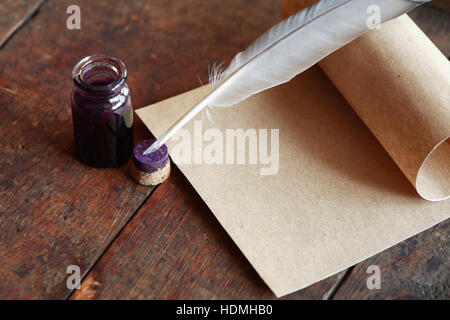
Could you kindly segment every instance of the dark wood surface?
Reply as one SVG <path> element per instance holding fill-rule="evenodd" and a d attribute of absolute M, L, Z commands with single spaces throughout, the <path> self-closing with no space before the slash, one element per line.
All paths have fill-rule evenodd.
<path fill-rule="evenodd" d="M 432 6 L 428 5 L 417 8 L 409 13 L 410 16 L 423 31 L 426 35 L 427 34 L 434 43 L 444 54 L 448 59 L 450 56 L 450 13 Z"/>
<path fill-rule="evenodd" d="M 67 265 L 79 265 L 84 274 L 88 271 L 121 229 L 150 194 L 151 189 L 135 184 L 128 176 L 126 167 L 108 170 L 90 168 L 79 163 L 74 157 L 74 149 L 69 101 L 71 86 L 70 74 L 72 66 L 84 55 L 101 50 L 102 43 L 95 39 L 103 37 L 89 32 L 88 21 L 95 23 L 95 17 L 85 14 L 85 32 L 69 32 L 65 26 L 66 9 L 68 4 L 61 1 L 47 1 L 40 9 L 39 13 L 30 19 L 8 42 L 0 52 L 0 101 L 2 112 L 0 116 L 0 271 L 0 298 L 63 298 L 71 294 L 65 284 Z M 109 49 L 111 53 L 121 56 L 120 52 Z M 125 51 L 125 47 L 114 45 Z"/>
<path fill-rule="evenodd" d="M 0 48 L 4 46 L 11 37 L 35 14 L 45 1 L 46 0 L 4 0 L 0 5 L 1 12 L 0 19 Z"/>
<path fill-rule="evenodd" d="M 337 299 L 450 299 L 450 280 L 448 273 L 450 266 L 449 251 L 450 245 L 449 228 L 450 224 L 448 220 L 407 240 L 355 266 L 334 296 Z M 381 290 L 368 290 L 366 286 L 366 279 L 370 276 L 367 272 L 368 267 L 372 265 L 380 266 L 381 284 Z"/>
<path fill-rule="evenodd" d="M 117 169 L 93 169 L 80 164 L 75 158 L 69 102 L 71 68 L 83 56 L 101 52 L 122 58 L 127 64 L 134 108 L 138 108 L 199 86 L 198 75 L 203 82 L 207 82 L 207 65 L 213 61 L 229 61 L 236 52 L 244 48 L 262 32 L 281 19 L 280 1 L 267 0 L 241 1 L 110 1 L 104 0 L 62 1 L 50 0 L 46 2 L 6 0 L 0 3 L 0 40 L 10 33 L 0 52 L 0 167 L 0 298 L 106 299 L 111 298 L 250 298 L 275 298 L 182 174 L 175 167 L 170 180 L 154 189 L 136 185 L 127 175 L 127 165 Z M 448 298 L 448 278 L 443 276 L 449 268 L 448 249 L 448 222 L 442 224 L 406 241 L 350 269 L 286 297 L 290 299 L 353 298 L 398 298 L 405 297 Z M 448 13 L 423 6 L 412 13 L 413 17 L 448 57 Z M 379 264 L 382 272 L 382 289 L 375 292 L 365 289 L 366 269 L 369 264 Z M 80 265 L 84 279 L 81 290 L 70 291 L 66 286 L 66 267 L 72 264 Z M 81 30 L 66 30 L 66 7 L 71 4 L 79 4 L 82 13 Z M 150 135 L 140 121 L 135 119 L 136 141 Z"/>
<path fill-rule="evenodd" d="M 233 299 L 275 298 L 268 289 L 187 180 L 178 169 L 174 168 L 169 180 L 158 187 L 94 267 L 82 285 L 82 290 L 74 292 L 73 299 L 111 299 L 115 298 L 148 299 Z M 331 287 L 337 277 L 332 277 L 315 285 L 291 295 L 285 298 L 303 298 L 320 299 Z"/>

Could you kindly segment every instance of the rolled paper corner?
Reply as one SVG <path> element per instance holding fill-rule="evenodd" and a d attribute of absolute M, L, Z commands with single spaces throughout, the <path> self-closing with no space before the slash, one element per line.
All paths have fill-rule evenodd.
<path fill-rule="evenodd" d="M 131 175 L 136 182 L 143 185 L 156 185 L 161 183 L 167 179 L 170 175 L 170 161 L 168 155 L 168 149 L 166 145 L 161 146 L 159 149 L 151 153 L 144 155 L 144 151 L 154 143 L 157 139 L 149 139 L 140 142 L 134 148 L 131 166 Z"/>
<path fill-rule="evenodd" d="M 416 183 L 416 188 L 419 194 L 425 199 L 431 201 L 440 201 L 450 199 L 450 136 L 449 136 L 436 145 L 433 149 L 427 156 L 421 165 L 417 174 Z"/>
<path fill-rule="evenodd" d="M 379 30 L 372 30 L 323 59 L 319 64 L 321 68 L 384 148 L 411 183 L 422 198 L 431 201 L 438 201 L 450 199 L 450 62 L 407 15 L 403 15 L 393 20 L 384 23 Z M 283 0 L 283 12 L 285 16 L 302 9 L 317 1 L 299 0 Z"/>
<path fill-rule="evenodd" d="M 396 19 L 383 24 L 382 29 L 370 32 L 329 56 L 321 62 L 320 66 L 405 175 L 422 198 L 431 201 L 441 201 L 450 198 L 450 150 L 448 142 L 450 131 L 450 90 L 450 62 L 406 14 Z"/>

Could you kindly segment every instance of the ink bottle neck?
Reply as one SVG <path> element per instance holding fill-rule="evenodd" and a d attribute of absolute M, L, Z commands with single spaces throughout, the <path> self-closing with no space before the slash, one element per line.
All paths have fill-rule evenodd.
<path fill-rule="evenodd" d="M 72 72 L 72 78 L 75 86 L 74 89 L 80 94 L 91 99 L 109 99 L 123 92 L 124 90 L 128 92 L 128 87 L 126 83 L 127 77 L 127 71 L 123 62 L 119 59 L 103 55 L 93 55 L 85 58 L 76 64 Z"/>

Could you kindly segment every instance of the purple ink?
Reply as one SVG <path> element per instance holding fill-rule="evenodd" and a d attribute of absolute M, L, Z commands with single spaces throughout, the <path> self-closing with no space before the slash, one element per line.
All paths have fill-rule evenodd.
<path fill-rule="evenodd" d="M 74 68 L 72 74 L 74 85 L 72 92 L 71 102 L 75 141 L 77 157 L 85 164 L 95 167 L 114 167 L 125 163 L 129 158 L 133 149 L 133 113 L 128 85 L 126 81 L 127 73 L 124 63 L 118 59 L 102 55 L 94 55 L 82 59 Z"/>
<path fill-rule="evenodd" d="M 162 168 L 166 165 L 169 160 L 168 155 L 168 149 L 166 145 L 161 146 L 159 149 L 149 154 L 143 155 L 144 151 L 154 143 L 157 139 L 150 139 L 139 142 L 135 147 L 133 153 L 133 162 L 137 169 L 146 172 L 150 173 Z"/>

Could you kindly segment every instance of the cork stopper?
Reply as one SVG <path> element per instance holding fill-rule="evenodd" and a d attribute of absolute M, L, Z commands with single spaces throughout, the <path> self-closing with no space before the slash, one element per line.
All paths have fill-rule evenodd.
<path fill-rule="evenodd" d="M 131 163 L 131 175 L 136 182 L 143 185 L 156 185 L 166 180 L 170 174 L 170 161 L 168 155 L 168 149 L 166 145 L 161 146 L 159 149 L 149 154 L 143 155 L 144 151 L 154 143 L 157 139 L 149 139 L 140 142 L 135 146 Z"/>

